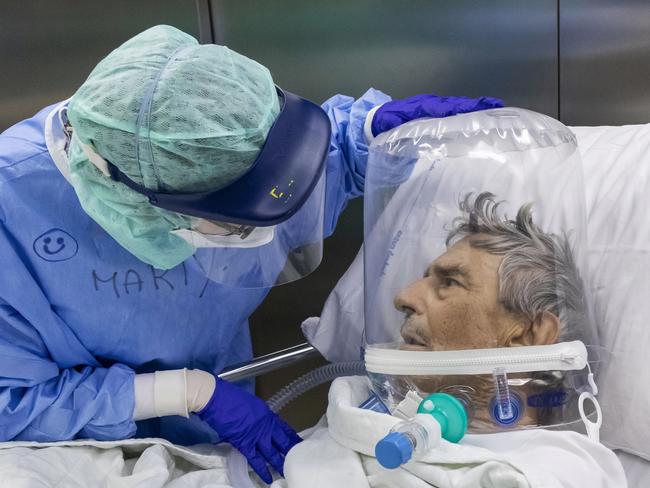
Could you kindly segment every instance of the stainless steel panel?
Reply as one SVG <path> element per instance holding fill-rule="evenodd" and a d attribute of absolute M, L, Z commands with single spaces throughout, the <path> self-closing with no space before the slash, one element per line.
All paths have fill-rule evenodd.
<path fill-rule="evenodd" d="M 261 0 L 198 0 L 210 4 L 215 38 L 269 67 L 279 85 L 320 103 L 337 92 L 357 97 L 371 85 L 397 98 L 424 92 L 474 96 L 486 95 L 501 96 L 509 105 L 524 106 L 556 117 L 558 104 L 557 79 L 557 33 L 556 0 L 499 0 L 491 2 L 460 0 L 431 1 L 425 0 L 357 0 L 353 1 Z M 356 254 L 362 239 L 361 201 L 354 201 L 339 221 L 335 234 L 325 242 L 325 258 L 319 269 L 308 278 L 274 289 L 251 319 L 254 349 L 257 356 L 304 341 L 298 325 L 304 318 L 319 314 L 325 299 Z M 327 389 L 323 387 L 287 407 L 282 414 L 297 427 L 305 427 L 313 423 L 324 410 Z M 308 368 L 321 363 L 313 359 L 309 364 L 262 376 L 257 383 L 259 395 L 267 397 Z"/>
<path fill-rule="evenodd" d="M 129 38 L 148 27 L 163 23 L 173 25 L 198 37 L 198 17 L 195 3 L 190 0 L 141 0 L 137 2 L 126 0 L 101 1 L 97 0 L 76 1 L 72 0 L 31 0 L 23 2 L 5 2 L 0 15 L 0 59 L 3 63 L 0 78 L 0 131 L 18 121 L 30 116 L 44 106 L 71 96 L 100 59 Z"/>
<path fill-rule="evenodd" d="M 423 92 L 436 92 L 440 94 L 490 95 L 503 97 L 508 104 L 529 108 L 553 115 L 557 113 L 557 28 L 555 0 L 500 0 L 492 2 L 477 0 L 448 0 L 432 2 L 425 0 L 355 0 L 308 1 L 302 0 L 269 1 L 265 0 L 212 0 L 213 18 L 220 19 L 216 38 L 221 38 L 231 47 L 257 60 L 271 69 L 278 84 L 321 102 L 336 92 L 359 95 L 371 85 L 397 98 Z"/>
<path fill-rule="evenodd" d="M 560 82 L 561 119 L 564 123 L 572 125 L 618 125 L 650 122 L 650 2 L 646 0 L 560 0 Z"/>

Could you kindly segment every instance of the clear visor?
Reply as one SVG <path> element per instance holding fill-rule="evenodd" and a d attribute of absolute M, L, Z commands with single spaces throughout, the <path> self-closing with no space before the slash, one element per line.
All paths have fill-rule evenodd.
<path fill-rule="evenodd" d="M 325 193 L 326 176 L 324 171 L 317 184 L 305 203 L 293 216 L 281 223 L 271 227 L 259 227 L 241 226 L 220 222 L 203 221 L 193 229 L 193 233 L 185 232 L 183 237 L 198 249 L 191 260 L 209 280 L 229 286 L 241 288 L 263 288 L 288 283 L 305 277 L 317 268 L 322 260 Z M 290 189 L 279 198 L 291 198 Z"/>
<path fill-rule="evenodd" d="M 573 133 L 559 122 L 528 110 L 508 108 L 411 122 L 378 137 L 370 148 L 364 202 L 365 353 L 386 349 L 386 344 L 407 356 L 399 360 L 421 365 L 424 356 L 450 350 L 468 354 L 458 365 L 460 374 L 449 371 L 442 375 L 424 370 L 406 374 L 390 356 L 377 356 L 389 366 L 371 375 L 373 388 L 382 401 L 393 408 L 408 391 L 431 393 L 457 387 L 470 397 L 478 423 L 492 422 L 492 403 L 496 397 L 494 373 L 501 365 L 493 363 L 486 371 L 469 375 L 462 372 L 462 361 L 474 361 L 472 351 L 531 346 L 546 346 L 579 340 L 588 345 L 596 344 L 580 269 L 584 269 L 586 218 L 582 167 Z M 575 377 L 585 377 L 585 371 L 559 373 L 543 366 L 503 377 L 502 384 L 510 387 L 521 410 L 534 409 L 536 403 L 547 405 L 556 390 L 566 391 L 550 416 L 534 411 L 522 412 L 515 426 L 558 425 L 569 421 L 563 410 L 572 408 L 579 388 Z"/>

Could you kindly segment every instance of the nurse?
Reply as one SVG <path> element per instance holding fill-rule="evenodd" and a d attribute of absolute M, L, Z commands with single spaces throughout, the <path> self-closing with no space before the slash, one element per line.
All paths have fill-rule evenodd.
<path fill-rule="evenodd" d="M 264 481 L 272 481 L 267 462 L 281 474 L 285 453 L 300 440 L 293 430 L 246 389 L 215 378 L 224 366 L 249 359 L 252 355 L 247 319 L 274 285 L 298 279 L 320 264 L 323 238 L 331 234 L 347 200 L 362 194 L 367 153 L 364 131 L 376 134 L 415 117 L 440 116 L 502 105 L 496 99 L 445 99 L 432 96 L 396 101 L 372 89 L 357 101 L 338 95 L 320 107 L 275 86 L 267 68 L 220 45 L 199 45 L 194 38 L 168 26 L 157 26 L 129 40 L 101 61 L 70 100 L 44 109 L 0 134 L 0 440 L 54 441 L 81 438 L 104 440 L 151 436 L 182 444 L 227 441 L 239 449 Z"/>

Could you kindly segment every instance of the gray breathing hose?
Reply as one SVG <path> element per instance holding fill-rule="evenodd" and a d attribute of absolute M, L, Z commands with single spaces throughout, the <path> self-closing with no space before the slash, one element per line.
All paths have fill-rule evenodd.
<path fill-rule="evenodd" d="M 348 361 L 350 362 L 331 363 L 315 369 L 303 375 L 287 385 L 271 397 L 267 402 L 271 410 L 277 413 L 283 409 L 286 405 L 306 392 L 326 382 L 341 376 L 366 375 L 364 361 Z"/>
<path fill-rule="evenodd" d="M 277 413 L 288 404 L 306 392 L 326 382 L 341 376 L 362 375 L 366 373 L 364 361 L 349 361 L 351 362 L 331 363 L 317 368 L 303 375 L 292 382 L 273 395 L 267 402 L 271 410 Z M 250 480 L 246 458 L 233 447 L 228 455 L 227 466 L 229 479 L 232 485 L 238 488 L 255 488 L 255 484 Z"/>

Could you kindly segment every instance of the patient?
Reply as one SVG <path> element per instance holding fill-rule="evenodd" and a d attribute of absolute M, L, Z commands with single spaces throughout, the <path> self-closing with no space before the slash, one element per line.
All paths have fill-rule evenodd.
<path fill-rule="evenodd" d="M 567 340 L 580 339 L 590 343 L 584 322 L 586 315 L 583 286 L 566 237 L 543 232 L 533 221 L 531 204 L 522 206 L 514 220 L 509 220 L 498 212 L 499 204 L 490 193 L 482 193 L 473 200 L 469 194 L 460 205 L 462 216 L 456 219 L 447 240 L 448 250 L 429 265 L 423 277 L 399 293 L 395 299 L 395 306 L 407 315 L 401 332 L 407 350 L 462 350 L 467 349 L 546 345 Z M 468 377 L 417 377 L 416 386 L 423 392 L 439 391 L 457 384 L 468 385 Z M 476 376 L 471 379 L 474 403 L 486 407 L 493 393 L 491 377 Z M 520 424 L 548 425 L 552 418 L 532 418 L 542 413 L 548 417 L 550 409 L 529 409 Z M 474 425 L 491 425 L 487 408 L 477 408 Z M 548 387 L 548 381 L 559 387 L 563 377 L 546 377 L 543 386 Z M 535 384 L 539 386 L 542 379 L 536 378 Z M 517 375 L 522 379 L 531 375 Z"/>
<path fill-rule="evenodd" d="M 514 221 L 500 217 L 497 202 L 492 194 L 482 193 L 474 199 L 468 197 L 460 204 L 461 216 L 455 220 L 447 240 L 448 249 L 428 266 L 423 277 L 400 292 L 395 299 L 395 306 L 407 315 L 401 330 L 405 349 L 420 351 L 453 350 L 544 345 L 579 339 L 589 343 L 583 286 L 566 237 L 545 233 L 533 222 L 531 206 L 521 206 Z M 467 434 L 458 445 L 442 441 L 419 460 L 408 462 L 398 469 L 386 471 L 375 459 L 374 446 L 401 420 L 397 417 L 359 407 L 370 395 L 367 377 L 338 378 L 330 388 L 327 416 L 317 426 L 304 434 L 306 440 L 292 449 L 285 461 L 286 480 L 278 481 L 277 486 L 357 486 L 361 487 L 430 486 L 441 488 L 507 487 L 524 488 L 625 488 L 626 482 L 621 465 L 613 452 L 584 435 L 566 430 L 531 429 L 501 430 L 497 433 Z M 421 391 L 448 389 L 456 380 L 455 376 L 405 377 L 401 380 L 414 382 Z M 535 389 L 539 383 L 564 382 L 564 377 L 545 372 L 507 375 L 509 379 L 522 380 L 525 389 Z M 523 417 L 523 423 L 539 425 L 555 424 L 552 418 L 544 418 L 537 412 Z M 481 401 L 484 386 L 479 379 L 470 385 Z M 475 420 L 482 426 L 481 410 L 477 407 Z M 522 379 L 527 376 L 535 380 L 527 383 Z"/>

